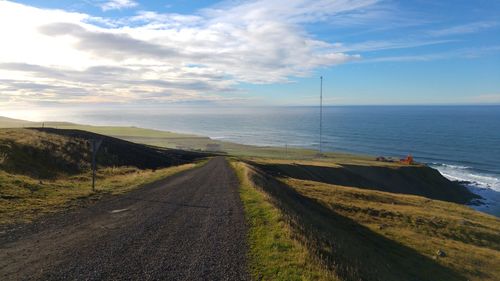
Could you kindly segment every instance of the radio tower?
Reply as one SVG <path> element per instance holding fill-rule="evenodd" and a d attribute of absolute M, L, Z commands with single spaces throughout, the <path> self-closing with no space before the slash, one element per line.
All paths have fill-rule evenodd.
<path fill-rule="evenodd" d="M 323 78 L 324 77 L 320 76 L 320 118 L 319 122 L 320 128 L 319 145 L 319 153 L 321 156 L 322 152 L 322 90 Z"/>

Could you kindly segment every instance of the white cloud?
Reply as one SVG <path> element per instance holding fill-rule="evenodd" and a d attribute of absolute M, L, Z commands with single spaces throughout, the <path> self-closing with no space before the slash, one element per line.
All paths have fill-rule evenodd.
<path fill-rule="evenodd" d="M 103 11 L 114 10 L 118 10 L 128 8 L 132 8 L 138 6 L 138 3 L 132 0 L 112 0 L 99 4 L 99 5 Z"/>
<path fill-rule="evenodd" d="M 375 40 L 355 43 L 329 42 L 316 37 L 305 28 L 311 23 L 324 22 L 331 28 L 364 25 L 368 27 L 387 26 L 394 11 L 385 1 L 371 0 L 289 0 L 284 3 L 280 0 L 228 1 L 193 14 L 162 14 L 152 11 L 138 11 L 132 16 L 118 18 L 93 16 L 88 14 L 49 9 L 42 9 L 7 1 L 0 0 L 0 36 L 1 40 L 0 67 L 0 105 L 21 104 L 28 102 L 61 103 L 116 102 L 132 103 L 144 102 L 168 102 L 225 99 L 238 91 L 239 83 L 275 83 L 309 75 L 316 69 L 362 59 L 358 53 L 384 50 L 413 48 L 450 42 L 435 37 L 475 32 L 496 26 L 494 22 L 479 22 L 435 31 L 431 34 L 424 31 L 424 36 L 408 36 L 403 40 Z M 487 52 L 497 52 L 498 48 L 484 50 L 465 50 L 435 54 L 370 58 L 366 61 L 407 61 L 440 59 L 452 57 L 470 57 Z M 117 9 L 135 6 L 135 1 L 100 1 L 103 9 Z M 399 12 L 397 24 L 402 24 Z"/>
<path fill-rule="evenodd" d="M 201 11 L 198 15 L 160 14 L 154 12 L 142 11 L 131 17 L 115 19 L 97 18 L 90 15 L 59 10 L 41 9 L 7 1 L 0 1 L 0 35 L 2 39 L 2 51 L 0 55 L 0 104 L 41 101 L 46 102 L 105 102 L 174 101 L 221 98 L 218 94 L 235 90 L 238 83 L 269 83 L 286 81 L 291 77 L 305 76 L 318 67 L 329 66 L 359 59 L 359 55 L 338 51 L 335 44 L 313 38 L 301 25 L 306 22 L 319 21 L 334 16 L 342 17 L 351 13 L 365 13 L 378 1 L 370 0 L 349 0 L 327 1 L 291 0 L 284 6 L 281 1 L 270 0 L 266 1 L 242 2 L 236 5 L 221 6 Z M 107 8 L 125 7 L 131 1 L 111 1 L 117 5 L 108 4 Z"/>

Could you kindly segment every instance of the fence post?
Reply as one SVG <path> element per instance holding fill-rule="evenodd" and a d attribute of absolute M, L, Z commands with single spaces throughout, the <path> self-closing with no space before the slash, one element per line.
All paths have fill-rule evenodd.
<path fill-rule="evenodd" d="M 97 152 L 103 141 L 102 139 L 96 140 L 97 139 L 93 139 L 91 142 L 92 148 L 92 189 L 93 193 L 95 190 L 95 186 L 96 168 L 96 158 Z"/>

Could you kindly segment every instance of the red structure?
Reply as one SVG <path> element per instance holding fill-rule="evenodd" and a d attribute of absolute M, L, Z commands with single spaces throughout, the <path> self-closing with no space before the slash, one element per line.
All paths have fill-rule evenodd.
<path fill-rule="evenodd" d="M 401 159 L 400 162 L 410 165 L 414 163 L 414 160 L 412 155 L 408 155 L 405 159 Z"/>

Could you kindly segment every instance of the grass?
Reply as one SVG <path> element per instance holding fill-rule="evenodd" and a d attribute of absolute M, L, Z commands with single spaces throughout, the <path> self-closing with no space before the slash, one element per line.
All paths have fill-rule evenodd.
<path fill-rule="evenodd" d="M 429 198 L 464 204 L 474 199 L 475 195 L 459 184 L 449 181 L 437 171 L 424 165 L 407 165 L 399 163 L 392 163 L 380 162 L 368 159 L 345 156 L 311 161 L 307 160 L 288 161 L 280 159 L 253 159 L 252 164 L 272 175 L 283 177 L 291 177 L 304 180 L 309 180 L 333 184 L 344 185 L 366 189 L 386 191 L 396 193 L 418 195 Z"/>
<path fill-rule="evenodd" d="M 241 162 L 232 161 L 232 165 L 237 174 L 240 181 L 240 196 L 243 203 L 247 220 L 249 227 L 248 240 L 250 249 L 249 254 L 249 266 L 253 280 L 337 280 L 316 260 L 310 256 L 306 248 L 296 240 L 294 239 L 290 228 L 280 210 L 276 208 L 266 194 L 258 189 L 249 179 L 249 173 L 253 172 L 249 168 L 249 167 Z"/>
<path fill-rule="evenodd" d="M 97 157 L 98 168 L 96 193 L 91 191 L 90 156 L 90 145 L 88 139 L 97 137 L 87 132 L 67 130 L 53 130 L 45 131 L 25 129 L 0 129 L 0 225 L 28 222 L 45 214 L 59 211 L 74 206 L 84 205 L 105 195 L 119 194 L 196 166 L 206 155 L 194 153 L 153 148 L 112 138 L 106 138 Z"/>
<path fill-rule="evenodd" d="M 21 129 L 0 129 L 0 155 L 2 156 L 0 160 L 0 169 L 15 174 L 23 174 L 38 178 L 46 178 L 55 177 L 62 174 L 74 174 L 89 168 L 90 149 L 86 140 L 74 138 L 69 138 L 57 135 L 38 132 L 33 130 Z"/>
<path fill-rule="evenodd" d="M 4 225 L 27 222 L 49 213 L 53 213 L 86 204 L 90 201 L 95 201 L 105 195 L 114 195 L 123 193 L 144 185 L 192 168 L 200 164 L 192 163 L 155 170 L 141 170 L 136 168 L 126 167 L 106 168 L 98 170 L 96 188 L 96 192 L 91 191 L 91 176 L 90 172 L 49 180 L 41 181 L 28 176 L 11 174 L 0 170 L 0 225 Z"/>
<path fill-rule="evenodd" d="M 373 234 L 397 243 L 446 268 L 455 274 L 457 281 L 463 276 L 469 280 L 495 280 L 500 274 L 500 221 L 495 217 L 475 211 L 465 206 L 416 196 L 395 194 L 384 192 L 358 189 L 351 187 L 332 185 L 316 182 L 291 179 L 287 179 L 283 181 L 302 195 L 315 201 L 324 206 L 333 213 L 353 221 L 369 230 Z M 420 267 L 421 275 L 431 277 L 435 273 L 427 272 L 428 267 Z M 438 250 L 444 251 L 447 257 L 440 257 L 436 254 Z M 415 263 L 409 257 L 405 262 L 410 266 Z M 379 261 L 385 260 L 381 257 Z"/>
<path fill-rule="evenodd" d="M 91 148 L 90 139 L 103 139 L 102 144 L 97 155 L 97 163 L 103 167 L 132 166 L 142 169 L 154 169 L 187 163 L 207 156 L 207 154 L 159 148 L 142 145 L 115 138 L 78 130 L 70 130 L 46 128 L 42 129 L 0 129 L 0 153 L 3 157 L 0 163 L 0 168 L 9 172 L 25 174 L 37 177 L 46 178 L 55 177 L 62 174 L 73 174 L 81 172 L 90 168 Z"/>
<path fill-rule="evenodd" d="M 301 194 L 316 201 L 338 215 L 349 219 L 366 228 L 371 232 L 410 249 L 448 269 L 454 274 L 457 281 L 464 277 L 470 280 L 495 280 L 500 274 L 500 223 L 497 218 L 473 210 L 465 206 L 416 196 L 394 194 L 385 192 L 362 190 L 356 188 L 339 186 L 307 181 L 289 179 L 284 181 Z M 432 277 L 434 273 L 427 267 L 420 267 L 420 275 Z M 413 259 L 408 258 L 405 262 L 409 267 L 415 264 Z M 436 255 L 438 250 L 444 251 L 447 257 L 440 257 Z"/>
<path fill-rule="evenodd" d="M 249 176 L 251 182 L 265 193 L 265 198 L 277 208 L 289 227 L 282 233 L 289 233 L 293 237 L 333 275 L 342 280 L 495 280 L 500 274 L 500 223 L 498 218 L 477 212 L 462 205 L 410 195 L 392 193 L 294 178 L 292 174 L 267 174 L 264 170 L 253 167 L 255 172 Z M 438 251 L 444 252 L 446 256 L 439 256 Z M 269 160 L 269 162 L 284 162 L 281 160 Z"/>
<path fill-rule="evenodd" d="M 0 225 L 27 222 L 49 213 L 57 212 L 72 207 L 86 204 L 90 201 L 98 200 L 104 195 L 122 193 L 195 166 L 192 162 L 206 156 L 187 152 L 162 150 L 108 138 L 103 143 L 97 159 L 100 168 L 98 172 L 97 191 L 92 193 L 90 186 L 90 144 L 87 137 L 94 137 L 88 133 L 67 130 L 47 131 L 20 129 L 18 127 L 40 127 L 41 124 L 10 119 L 0 118 L 0 127 L 10 128 L 0 130 Z M 163 138 L 169 139 L 178 138 L 179 134 L 137 128 L 84 126 L 68 123 L 45 122 L 44 127 L 58 127 L 64 129 L 87 129 L 92 132 L 126 138 L 144 137 L 148 139 Z M 187 138 L 197 138 L 191 135 L 180 135 Z M 175 140 L 182 142 L 181 138 Z"/>

